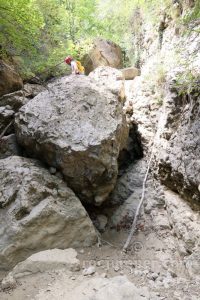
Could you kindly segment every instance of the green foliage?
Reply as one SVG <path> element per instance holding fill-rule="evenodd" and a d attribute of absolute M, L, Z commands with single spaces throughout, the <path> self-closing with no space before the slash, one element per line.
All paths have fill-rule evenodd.
<path fill-rule="evenodd" d="M 35 6 L 33 1 L 29 0 L 0 0 L 0 20 L 1 32 L 0 36 L 1 54 L 2 56 L 7 51 L 8 53 L 21 55 L 22 52 L 25 53 L 30 51 L 35 52 L 37 51 L 39 42 L 40 30 L 43 26 L 43 19 L 41 14 L 37 7 Z"/>
<path fill-rule="evenodd" d="M 22 74 L 26 77 L 39 73 L 44 73 L 50 69 L 48 76 L 57 69 L 59 74 L 65 73 L 67 69 L 66 65 L 62 65 L 52 71 L 52 67 L 62 61 L 66 55 L 70 54 L 79 60 L 89 49 L 94 37 L 99 36 L 112 40 L 120 45 L 128 57 L 126 64 L 135 64 L 139 61 L 143 45 L 143 39 L 144 23 L 148 23 L 157 26 L 162 12 L 170 10 L 171 0 L 101 0 L 8 0 L 0 0 L 0 46 L 1 56 L 8 54 L 15 57 L 15 61 L 19 62 Z M 193 13 L 198 16 L 199 0 L 198 0 Z"/>
<path fill-rule="evenodd" d="M 195 73 L 191 70 L 187 70 L 189 71 L 185 71 L 177 76 L 175 81 L 174 86 L 178 92 L 179 95 L 181 96 L 193 94 L 194 96 L 198 97 L 200 93 L 199 85 L 200 81 L 200 77 L 199 74 Z"/>
<path fill-rule="evenodd" d="M 194 22 L 198 20 L 199 18 L 200 20 L 200 0 L 196 0 L 195 3 L 194 7 L 193 8 L 188 10 L 183 19 L 183 23 L 187 25 L 188 24 L 191 22 Z"/>

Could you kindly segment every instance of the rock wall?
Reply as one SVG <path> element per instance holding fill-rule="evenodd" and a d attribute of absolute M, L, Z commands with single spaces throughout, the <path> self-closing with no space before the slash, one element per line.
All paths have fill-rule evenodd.
<path fill-rule="evenodd" d="M 149 47 L 141 72 L 141 76 L 136 78 L 131 86 L 127 84 L 128 92 L 128 100 L 132 103 L 133 109 L 132 122 L 138 124 L 138 128 L 144 147 L 144 151 L 149 156 L 154 142 L 154 165 L 155 175 L 167 186 L 174 191 L 179 193 L 184 198 L 189 201 L 199 203 L 200 199 L 200 123 L 199 115 L 200 113 L 200 92 L 199 88 L 200 68 L 200 63 L 198 50 L 200 45 L 200 37 L 194 32 L 189 35 L 182 35 L 182 32 L 177 33 L 177 29 L 173 21 L 165 30 L 163 35 L 162 48 L 159 48 L 159 41 L 155 40 Z"/>

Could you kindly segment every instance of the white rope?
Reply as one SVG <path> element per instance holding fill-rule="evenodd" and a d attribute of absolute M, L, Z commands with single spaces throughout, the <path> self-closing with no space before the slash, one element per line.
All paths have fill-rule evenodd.
<path fill-rule="evenodd" d="M 159 131 L 160 130 L 158 129 L 154 137 L 153 146 L 152 144 L 152 149 L 148 164 L 146 173 L 143 181 L 142 192 L 141 198 L 138 206 L 132 223 L 131 230 L 127 239 L 125 243 L 123 248 L 123 252 L 127 252 L 127 250 L 131 241 L 132 237 L 136 230 L 137 220 L 139 216 L 140 212 L 144 199 L 145 193 L 146 183 L 148 176 L 152 160 L 154 152 L 155 147 L 155 143 L 157 135 L 158 135 Z M 159 126 L 157 127 L 159 128 Z"/>

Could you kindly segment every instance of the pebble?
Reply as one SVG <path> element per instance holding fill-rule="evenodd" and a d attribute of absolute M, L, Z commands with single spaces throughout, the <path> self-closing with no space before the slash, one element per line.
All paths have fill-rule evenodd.
<path fill-rule="evenodd" d="M 77 277 L 73 276 L 69 278 L 71 278 L 71 280 L 76 280 L 76 278 Z"/>
<path fill-rule="evenodd" d="M 101 261 L 97 261 L 96 265 L 99 267 L 102 266 L 102 262 Z"/>
<path fill-rule="evenodd" d="M 88 267 L 90 268 L 86 268 L 84 269 L 82 275 L 83 273 L 83 276 L 93 275 L 96 271 L 95 267 L 93 266 Z"/>
<path fill-rule="evenodd" d="M 82 249 L 78 252 L 81 254 L 84 254 L 85 250 L 84 252 L 84 249 Z"/>
<path fill-rule="evenodd" d="M 57 168 L 51 167 L 50 166 L 49 170 L 51 174 L 55 174 L 57 170 L 55 169 Z"/>
<path fill-rule="evenodd" d="M 119 272 L 120 270 L 120 268 L 119 267 L 115 267 L 114 270 L 115 272 Z"/>

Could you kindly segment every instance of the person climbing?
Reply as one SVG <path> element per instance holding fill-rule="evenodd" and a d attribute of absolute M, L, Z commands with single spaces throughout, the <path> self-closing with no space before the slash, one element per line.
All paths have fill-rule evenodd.
<path fill-rule="evenodd" d="M 65 59 L 65 63 L 71 66 L 72 74 L 77 75 L 84 75 L 85 71 L 85 70 L 80 61 L 77 61 L 72 58 L 74 57 L 68 56 Z"/>

